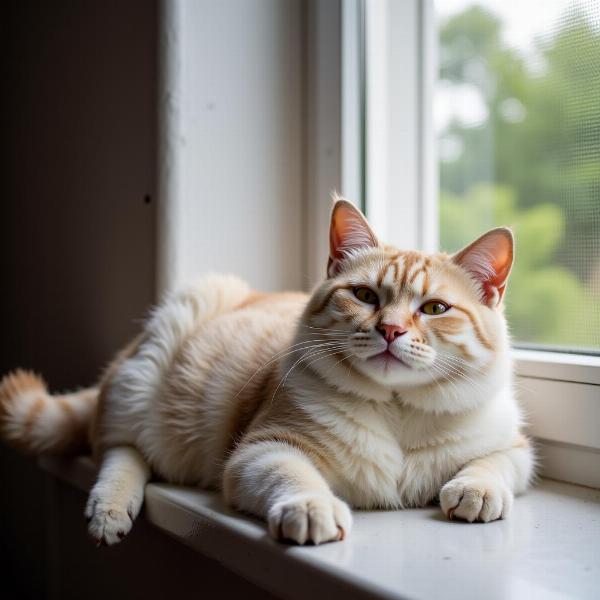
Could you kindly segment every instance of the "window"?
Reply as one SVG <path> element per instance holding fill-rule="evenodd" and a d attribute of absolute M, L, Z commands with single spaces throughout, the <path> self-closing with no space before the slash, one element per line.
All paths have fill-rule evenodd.
<path fill-rule="evenodd" d="M 590 0 L 550 0 L 518 3 L 493 0 L 354 0 L 341 3 L 341 39 L 331 43 L 340 48 L 339 87 L 329 62 L 325 86 L 315 86 L 312 98 L 324 115 L 341 94 L 341 135 L 322 127 L 317 131 L 332 134 L 308 138 L 308 164 L 319 176 L 306 189 L 310 198 L 325 197 L 325 189 L 364 190 L 364 209 L 380 237 L 402 248 L 454 251 L 494 225 L 511 225 L 517 237 L 517 260 L 507 295 L 507 311 L 513 333 L 518 395 L 528 417 L 530 434 L 536 438 L 545 476 L 600 487 L 600 271 L 600 3 Z M 321 215 L 330 208 L 326 200 L 318 219 L 309 215 L 309 246 L 325 238 Z M 321 260 L 314 262 L 314 273 L 323 268 Z M 317 54 L 315 73 L 322 74 Z M 336 30 L 328 26 L 328 41 Z"/>
<path fill-rule="evenodd" d="M 500 0 L 435 0 L 438 47 L 438 78 L 434 94 L 434 118 L 439 164 L 439 227 L 441 248 L 454 251 L 490 227 L 507 224 L 513 226 L 517 241 L 517 257 L 506 299 L 507 314 L 516 345 L 584 352 L 600 352 L 600 4 L 591 1 L 547 0 L 540 2 L 504 2 Z"/>

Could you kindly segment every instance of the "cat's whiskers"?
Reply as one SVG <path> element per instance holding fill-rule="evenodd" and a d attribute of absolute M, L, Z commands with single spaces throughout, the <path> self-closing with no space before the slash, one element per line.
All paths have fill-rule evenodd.
<path fill-rule="evenodd" d="M 446 358 L 447 358 L 464 366 L 466 369 L 483 372 L 484 370 L 479 366 L 475 365 L 470 361 L 451 353 L 446 351 L 441 350 L 437 352 Z"/>
<path fill-rule="evenodd" d="M 328 346 L 328 348 L 312 351 L 303 356 L 295 362 L 281 379 L 274 392 L 271 398 L 271 403 L 273 402 L 279 390 L 285 383 L 290 374 L 294 369 L 298 365 L 304 360 L 311 358 L 319 354 L 329 352 L 333 348 Z M 340 349 L 344 347 L 344 345 L 338 342 L 332 342 L 337 343 L 340 347 Z"/>
<path fill-rule="evenodd" d="M 442 386 L 437 377 L 438 373 L 432 366 L 428 366 L 426 367 L 426 371 L 431 377 L 432 375 L 432 382 L 436 384 L 442 394 L 445 393 L 445 389 Z"/>
<path fill-rule="evenodd" d="M 455 398 L 458 398 L 458 389 L 451 378 L 449 377 L 448 373 L 443 370 L 437 365 L 434 363 L 428 367 L 427 370 L 430 374 L 434 376 L 432 380 L 437 384 L 443 394 L 451 393 Z M 451 389 L 446 388 L 441 386 L 443 382 L 451 386 Z"/>
<path fill-rule="evenodd" d="M 481 367 L 477 366 L 466 360 L 450 353 L 442 351 L 438 351 L 438 355 L 443 358 L 455 363 L 455 364 L 459 365 L 466 370 L 482 373 L 486 372 Z"/>
<path fill-rule="evenodd" d="M 308 368 L 313 364 L 319 361 L 334 355 L 339 354 L 343 351 L 343 348 L 330 352 L 330 353 L 323 356 L 319 357 L 316 359 L 305 365 L 304 369 Z M 351 352 L 348 357 L 352 356 Z"/>
<path fill-rule="evenodd" d="M 332 344 L 339 343 L 338 341 L 324 339 L 322 340 L 306 340 L 302 342 L 299 342 L 280 351 L 274 354 L 270 359 L 257 369 L 236 394 L 232 400 L 236 399 L 262 370 L 269 366 L 274 362 L 281 360 L 290 355 L 300 351 Z M 289 349 L 295 347 L 296 348 L 292 350 Z M 301 345 L 303 347 L 296 347 Z"/>
<path fill-rule="evenodd" d="M 310 329 L 317 330 L 324 332 L 331 332 L 346 335 L 350 334 L 348 333 L 350 332 L 340 329 L 332 328 L 328 328 L 318 327 L 306 325 L 302 325 L 300 326 L 306 328 Z"/>
<path fill-rule="evenodd" d="M 485 390 L 473 379 L 469 376 L 467 372 L 471 372 L 473 376 L 485 375 L 485 371 L 457 357 L 439 351 L 436 360 L 439 366 L 457 379 L 461 379 L 468 382 L 477 389 L 482 392 Z"/>
<path fill-rule="evenodd" d="M 361 356 L 355 354 L 356 357 L 365 360 L 376 356 L 380 353 L 380 349 L 374 344 L 370 345 L 370 343 L 360 347 L 365 353 Z M 356 351 L 358 348 L 354 345 L 350 346 Z"/>
<path fill-rule="evenodd" d="M 348 337 L 348 333 L 338 333 L 318 332 L 301 332 L 300 334 L 302 337 L 307 336 L 325 336 L 331 339 L 339 339 Z"/>
<path fill-rule="evenodd" d="M 483 388 L 464 371 L 468 370 L 473 371 L 473 375 L 485 375 L 485 371 L 479 368 L 462 361 L 457 363 L 456 361 L 449 360 L 450 356 L 438 356 L 438 359 L 442 366 L 453 371 L 458 377 L 470 382 L 475 387 L 483 392 Z"/>
<path fill-rule="evenodd" d="M 446 375 L 445 377 L 448 382 L 454 382 L 463 381 L 471 386 L 481 393 L 485 393 L 485 389 L 477 382 L 449 362 L 448 363 L 444 357 L 438 356 L 438 360 L 439 364 L 437 366 L 440 372 L 446 371 Z"/>
<path fill-rule="evenodd" d="M 326 375 L 327 375 L 340 364 L 356 355 L 354 355 L 352 352 L 348 352 L 348 355 L 344 357 L 340 360 L 335 363 L 325 374 Z M 349 376 L 350 370 L 351 365 L 349 363 L 348 367 L 347 376 Z"/>

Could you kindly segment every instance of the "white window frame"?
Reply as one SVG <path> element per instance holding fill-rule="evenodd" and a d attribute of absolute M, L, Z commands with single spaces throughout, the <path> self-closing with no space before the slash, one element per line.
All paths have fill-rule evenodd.
<path fill-rule="evenodd" d="M 236 273 L 260 290 L 301 289 L 305 281 L 304 204 L 304 117 L 305 9 L 303 3 L 268 0 L 260 2 L 193 0 L 162 0 L 158 3 L 160 28 L 159 32 L 158 143 L 157 296 L 209 271 Z"/>
<path fill-rule="evenodd" d="M 438 182 L 431 108 L 436 74 L 436 29 L 433 0 L 350 0 L 340 4 L 336 2 L 316 3 L 314 18 L 318 21 L 324 11 L 329 21 L 340 25 L 330 42 L 338 51 L 326 56 L 327 48 L 316 48 L 308 67 L 323 75 L 323 65 L 328 65 L 327 86 L 311 91 L 310 77 L 307 86 L 308 99 L 314 108 L 336 102 L 340 108 L 340 120 L 322 131 L 315 135 L 307 140 L 307 164 L 320 173 L 319 186 L 309 180 L 306 193 L 321 207 L 308 221 L 308 246 L 320 250 L 312 254 L 310 273 L 313 282 L 322 274 L 327 235 L 328 192 L 335 188 L 345 193 L 358 191 L 356 174 L 351 173 L 358 152 L 366 151 L 366 212 L 380 238 L 401 247 L 436 251 L 438 242 Z M 541 463 L 540 473 L 548 477 L 600 488 L 600 357 L 533 350 L 514 349 L 517 394 L 526 414 L 530 434 L 535 438 Z M 357 134 L 356 87 L 362 85 L 358 68 L 356 14 L 364 9 L 366 92 L 366 148 L 360 148 L 361 136 Z M 316 163 L 316 157 L 325 155 L 333 170 Z M 337 78 L 330 72 L 337 68 Z"/>

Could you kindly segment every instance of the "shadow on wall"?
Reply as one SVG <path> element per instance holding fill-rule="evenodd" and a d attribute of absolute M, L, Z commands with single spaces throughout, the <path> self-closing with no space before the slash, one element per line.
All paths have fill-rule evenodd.
<path fill-rule="evenodd" d="M 156 2 L 145 0 L 114 1 L 64 0 L 58 3 L 11 0 L 4 4 L 0 24 L 0 59 L 3 84 L 0 111 L 3 150 L 0 183 L 0 271 L 2 275 L 1 305 L 0 374 L 17 366 L 31 367 L 47 376 L 52 389 L 71 388 L 92 383 L 107 360 L 136 331 L 136 321 L 154 300 L 155 170 Z M 32 462 L 0 448 L 0 499 L 3 590 L 18 587 L 17 597 L 44 597 L 49 587 L 50 555 L 47 550 L 48 483 Z"/>

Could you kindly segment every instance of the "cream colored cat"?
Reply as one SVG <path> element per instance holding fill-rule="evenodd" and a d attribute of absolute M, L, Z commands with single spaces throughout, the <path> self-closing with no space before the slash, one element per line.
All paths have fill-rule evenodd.
<path fill-rule="evenodd" d="M 315 544 L 342 539 L 351 531 L 351 508 L 396 508 L 422 506 L 439 496 L 442 510 L 450 518 L 486 522 L 507 516 L 515 494 L 524 491 L 532 475 L 533 453 L 521 430 L 522 418 L 513 394 L 509 342 L 501 302 L 513 259 L 513 237 L 508 229 L 494 229 L 454 256 L 403 251 L 379 243 L 361 213 L 349 203 L 339 199 L 332 212 L 328 277 L 310 296 L 298 293 L 264 294 L 251 291 L 245 283 L 233 277 L 208 276 L 194 286 L 168 297 L 155 311 L 142 332 L 112 363 L 97 388 L 66 395 L 49 395 L 42 379 L 21 370 L 6 376 L 0 385 L 0 425 L 3 438 L 33 453 L 65 452 L 79 447 L 88 436 L 101 468 L 85 510 L 91 534 L 101 543 L 116 544 L 129 530 L 142 505 L 145 484 L 152 474 L 172 482 L 220 488 L 229 504 L 265 519 L 273 538 Z"/>

